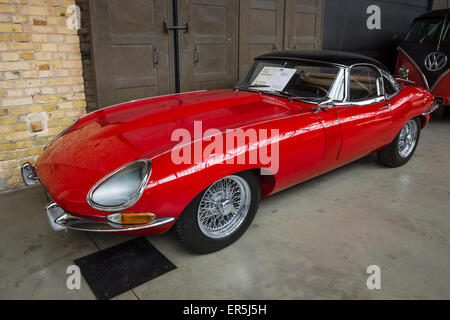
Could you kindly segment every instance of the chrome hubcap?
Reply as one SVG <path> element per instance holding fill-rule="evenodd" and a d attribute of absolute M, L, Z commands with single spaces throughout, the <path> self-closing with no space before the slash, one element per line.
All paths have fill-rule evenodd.
<path fill-rule="evenodd" d="M 211 238 L 223 238 L 233 233 L 242 223 L 245 219 L 249 210 L 251 201 L 251 193 L 250 188 L 246 180 L 239 176 L 232 175 L 216 182 L 207 189 L 200 202 L 197 216 L 200 229 L 205 235 Z"/>
<path fill-rule="evenodd" d="M 406 159 L 411 153 L 413 151 L 417 141 L 418 133 L 418 126 L 416 120 L 409 120 L 402 129 L 399 136 L 398 150 L 401 157 Z"/>

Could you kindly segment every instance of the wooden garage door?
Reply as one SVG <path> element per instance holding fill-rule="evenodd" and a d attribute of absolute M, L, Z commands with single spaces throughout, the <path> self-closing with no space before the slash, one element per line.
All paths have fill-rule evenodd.
<path fill-rule="evenodd" d="M 94 62 L 96 77 L 98 103 L 100 107 L 136 99 L 175 92 L 175 80 L 179 78 L 182 92 L 204 89 L 230 88 L 246 73 L 254 57 L 264 53 L 283 49 L 321 49 L 323 0 L 178 0 L 89 0 L 90 8 Z M 167 26 L 173 26 L 172 4 L 176 6 L 178 15 L 178 26 L 188 25 L 188 30 L 164 29 L 164 22 L 167 21 Z M 174 34 L 178 34 L 177 52 L 174 51 L 173 40 Z M 175 61 L 180 61 L 180 67 L 175 67 Z"/>
<path fill-rule="evenodd" d="M 90 7 L 94 61 L 95 66 L 98 101 L 100 107 L 140 98 L 169 93 L 171 89 L 171 75 L 169 62 L 171 54 L 171 45 L 170 36 L 162 31 L 163 20 L 167 20 L 169 10 L 168 1 L 156 0 L 135 0 L 131 1 L 115 0 L 90 0 Z"/>
<path fill-rule="evenodd" d="M 189 26 L 188 32 L 180 32 L 181 91 L 188 91 L 204 89 L 228 88 L 234 86 L 237 81 L 237 15 L 236 0 L 181 0 L 179 4 L 179 24 L 181 25 L 187 22 Z"/>
<path fill-rule="evenodd" d="M 286 0 L 285 19 L 285 49 L 290 50 L 321 50 L 323 9 L 323 0 Z"/>
<path fill-rule="evenodd" d="M 255 57 L 265 53 L 283 49 L 284 12 L 284 8 L 285 0 L 240 0 L 239 41 L 239 76 L 241 80 L 246 74 L 252 64 Z"/>

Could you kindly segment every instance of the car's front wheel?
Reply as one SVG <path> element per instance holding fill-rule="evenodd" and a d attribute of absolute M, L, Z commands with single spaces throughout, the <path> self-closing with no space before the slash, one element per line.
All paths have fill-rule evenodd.
<path fill-rule="evenodd" d="M 408 121 L 402 128 L 392 143 L 387 146 L 378 152 L 378 160 L 383 164 L 392 167 L 397 167 L 401 166 L 405 164 L 410 160 L 414 153 L 417 147 L 419 141 L 420 135 L 420 119 L 415 118 Z"/>
<path fill-rule="evenodd" d="M 175 226 L 175 231 L 182 242 L 190 249 L 195 252 L 203 254 L 214 252 L 219 250 L 229 245 L 238 240 L 251 224 L 258 208 L 260 200 L 260 185 L 258 176 L 250 172 L 244 172 L 231 175 L 217 181 L 203 191 L 188 205 L 179 218 Z"/>

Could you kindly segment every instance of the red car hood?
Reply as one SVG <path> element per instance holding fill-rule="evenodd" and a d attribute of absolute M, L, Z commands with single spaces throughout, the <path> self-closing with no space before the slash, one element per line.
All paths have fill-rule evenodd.
<path fill-rule="evenodd" d="M 154 98 L 122 104 L 86 115 L 71 129 L 53 143 L 43 152 L 36 165 L 38 175 L 42 183 L 54 198 L 67 199 L 78 193 L 77 200 L 85 199 L 87 193 L 86 186 L 91 186 L 107 174 L 127 163 L 142 158 L 150 158 L 172 148 L 179 141 L 171 141 L 172 131 L 181 128 L 188 130 L 193 137 L 194 121 L 202 121 L 202 131 L 212 128 L 220 129 L 237 128 L 259 122 L 277 118 L 292 111 L 286 99 L 244 91 L 221 90 L 199 92 Z M 311 106 L 305 105 L 305 109 Z"/>

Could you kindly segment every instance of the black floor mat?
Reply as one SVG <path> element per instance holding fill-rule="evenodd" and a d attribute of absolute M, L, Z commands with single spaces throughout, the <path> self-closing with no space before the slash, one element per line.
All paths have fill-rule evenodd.
<path fill-rule="evenodd" d="M 143 236 L 75 260 L 75 264 L 79 266 L 82 274 L 96 297 L 99 299 L 110 299 L 118 295 L 155 278 L 176 268 L 176 266 L 170 261 L 149 242 Z"/>

